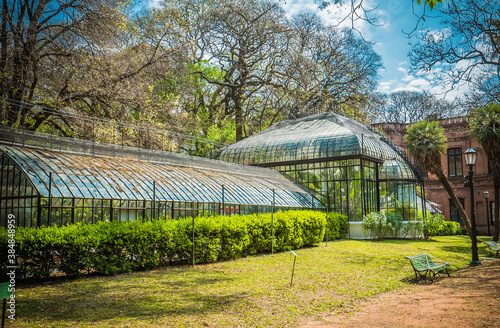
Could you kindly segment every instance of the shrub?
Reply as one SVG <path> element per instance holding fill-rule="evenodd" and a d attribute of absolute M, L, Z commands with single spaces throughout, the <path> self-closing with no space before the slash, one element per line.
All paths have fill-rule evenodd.
<path fill-rule="evenodd" d="M 362 228 L 366 235 L 375 238 L 385 238 L 387 235 L 389 230 L 387 224 L 387 219 L 384 213 L 380 212 L 372 212 L 363 217 Z"/>
<path fill-rule="evenodd" d="M 411 232 L 417 234 L 421 228 L 421 224 L 417 222 L 409 222 L 403 223 L 403 218 L 401 214 L 397 212 L 372 212 L 363 217 L 362 226 L 363 230 L 367 236 L 374 238 L 385 238 L 390 237 L 395 238 L 399 237 L 404 239 Z"/>
<path fill-rule="evenodd" d="M 326 228 L 328 235 L 324 237 L 329 239 L 328 240 L 343 238 L 348 232 L 349 225 L 348 224 L 348 216 L 335 212 L 331 212 L 326 214 L 327 226 Z"/>
<path fill-rule="evenodd" d="M 424 237 L 425 239 L 429 239 L 435 236 L 439 235 L 440 232 L 444 223 L 444 218 L 442 214 L 428 214 L 422 218 L 423 226 L 423 231 Z"/>
<path fill-rule="evenodd" d="M 70 276 L 78 276 L 91 272 L 110 274 L 148 269 L 171 264 L 188 263 L 192 261 L 193 241 L 193 218 L 185 218 L 172 221 L 164 219 L 155 220 L 150 222 L 137 221 L 131 222 L 103 222 L 93 225 L 76 224 L 59 227 L 55 226 L 36 228 L 16 228 L 16 237 L 17 273 L 20 278 L 45 279 L 56 269 Z M 245 216 L 226 216 L 198 217 L 194 219 L 195 251 L 195 259 L 198 264 L 236 258 L 249 254 L 271 252 L 272 229 L 274 228 L 274 250 L 279 251 L 288 250 L 316 244 L 323 240 L 327 223 L 327 216 L 324 212 L 310 211 L 289 211 L 272 214 L 257 214 Z M 333 236 L 343 236 L 346 224 L 343 217 L 330 213 L 328 217 L 328 226 Z M 7 249 L 7 233 L 5 229 L 0 229 L 0 249 Z M 1 268 L 2 274 L 7 269 L 5 264 Z"/>
<path fill-rule="evenodd" d="M 440 231 L 439 234 L 443 236 L 456 235 L 462 234 L 462 229 L 459 223 L 458 222 L 448 221 L 444 221 Z"/>
<path fill-rule="evenodd" d="M 386 227 L 388 231 L 393 233 L 393 237 L 396 238 L 398 233 L 402 229 L 403 225 L 403 217 L 400 213 L 390 212 L 386 214 Z"/>

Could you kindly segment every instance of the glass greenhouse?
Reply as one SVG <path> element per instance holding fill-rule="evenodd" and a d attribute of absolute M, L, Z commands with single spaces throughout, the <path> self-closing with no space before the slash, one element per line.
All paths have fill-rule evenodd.
<path fill-rule="evenodd" d="M 246 166 L 166 152 L 146 151 L 116 146 L 106 146 L 78 140 L 60 138 L 53 145 L 50 136 L 38 134 L 16 139 L 16 132 L 12 131 L 6 137 L 5 128 L 0 136 L 4 145 L 0 145 L 1 167 L 0 173 L 1 189 L 0 225 L 6 227 L 6 216 L 13 213 L 19 226 L 61 225 L 80 222 L 89 223 L 112 220 L 128 221 L 140 218 L 149 219 L 159 217 L 176 217 L 219 214 L 246 214 L 276 210 L 307 208 L 325 208 L 319 201 L 275 171 L 264 168 Z M 50 142 L 52 150 L 46 149 Z M 6 138 L 10 140 L 7 146 Z"/>
<path fill-rule="evenodd" d="M 374 211 L 386 210 L 400 213 L 407 221 L 416 219 L 417 200 L 416 193 L 417 179 L 414 171 L 399 149 L 385 141 L 384 135 L 349 118 L 333 113 L 326 113 L 280 122 L 261 132 L 224 148 L 217 158 L 233 163 L 248 164 L 275 169 L 321 200 L 328 210 L 346 214 L 350 221 L 361 221 L 364 215 Z"/>

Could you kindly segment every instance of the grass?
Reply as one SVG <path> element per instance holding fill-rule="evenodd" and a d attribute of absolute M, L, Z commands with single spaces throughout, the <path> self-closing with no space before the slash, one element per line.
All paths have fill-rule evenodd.
<path fill-rule="evenodd" d="M 452 264 L 453 269 L 466 267 L 470 261 L 470 241 L 467 236 L 436 237 L 431 241 L 409 241 L 401 240 L 367 241 L 344 240 L 329 242 L 327 246 L 323 243 L 317 247 L 298 250 L 294 278 L 292 288 L 290 284 L 293 255 L 289 252 L 251 257 L 220 263 L 205 265 L 177 267 L 106 277 L 88 277 L 76 280 L 43 283 L 39 285 L 21 288 L 17 291 L 15 327 L 249 327 L 274 327 L 291 326 L 307 317 L 337 311 L 361 298 L 407 286 L 413 277 L 413 270 L 404 256 L 427 252 Z M 484 244 L 480 244 L 480 256 L 488 255 Z"/>

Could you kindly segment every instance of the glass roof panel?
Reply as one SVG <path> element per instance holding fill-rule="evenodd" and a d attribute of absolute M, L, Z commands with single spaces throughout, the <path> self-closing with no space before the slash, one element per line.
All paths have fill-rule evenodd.
<path fill-rule="evenodd" d="M 397 160 L 388 160 L 381 166 L 379 176 L 380 180 L 414 180 L 415 176 L 411 168 L 404 162 Z"/>
<path fill-rule="evenodd" d="M 261 164 L 320 159 L 364 154 L 382 160 L 401 158 L 385 141 L 383 135 L 352 119 L 335 113 L 324 113 L 293 120 L 286 120 L 275 124 L 263 131 L 222 149 L 218 158 L 225 161 L 243 164 Z"/>
<path fill-rule="evenodd" d="M 276 206 L 287 207 L 310 207 L 312 200 L 316 207 L 321 207 L 320 203 L 276 171 L 272 170 L 211 160 L 201 160 L 183 155 L 178 157 L 175 164 L 169 163 L 151 162 L 130 158 L 115 158 L 71 153 L 5 146 L 0 146 L 0 151 L 4 152 L 23 172 L 34 184 L 43 198 L 48 196 L 48 174 L 53 173 L 53 197 L 101 198 L 108 199 L 153 200 L 153 180 L 156 186 L 155 200 L 173 201 L 220 202 L 222 198 L 222 184 L 225 189 L 225 202 L 235 204 L 272 205 L 272 188 L 281 196 L 276 198 Z"/>

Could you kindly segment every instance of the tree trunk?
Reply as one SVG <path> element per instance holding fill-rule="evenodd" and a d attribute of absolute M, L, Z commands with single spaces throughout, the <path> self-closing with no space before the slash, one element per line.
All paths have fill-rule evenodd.
<path fill-rule="evenodd" d="M 243 114 L 242 105 L 238 95 L 240 93 L 236 92 L 235 91 L 236 96 L 234 100 L 235 108 L 235 116 L 236 136 L 236 141 L 239 141 L 243 139 Z"/>
<path fill-rule="evenodd" d="M 467 231 L 469 236 L 471 236 L 471 227 L 469 219 L 464 209 L 455 194 L 449 182 L 449 181 L 443 171 L 439 172 L 438 177 L 441 183 L 445 189 L 448 193 L 459 212 L 461 217 L 464 222 Z"/>

